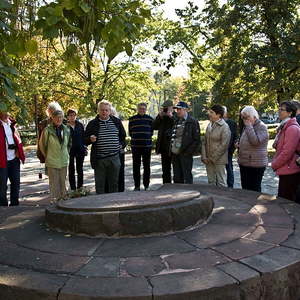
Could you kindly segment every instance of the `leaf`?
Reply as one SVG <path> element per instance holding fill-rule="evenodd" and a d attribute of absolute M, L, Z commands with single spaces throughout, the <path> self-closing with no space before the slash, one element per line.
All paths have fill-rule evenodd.
<path fill-rule="evenodd" d="M 116 45 L 115 43 L 108 42 L 105 48 L 106 53 L 110 60 L 113 60 L 119 53 L 123 51 L 123 49 L 121 45 L 120 44 Z"/>
<path fill-rule="evenodd" d="M 143 17 L 137 16 L 132 16 L 131 19 L 132 22 L 138 24 L 145 24 L 145 19 Z"/>
<path fill-rule="evenodd" d="M 51 16 L 47 18 L 46 19 L 47 24 L 50 26 L 57 24 L 61 19 L 61 18 L 54 15 Z"/>
<path fill-rule="evenodd" d="M 141 8 L 140 11 L 141 15 L 146 18 L 150 18 L 151 16 L 151 10 L 147 9 L 145 9 Z"/>
<path fill-rule="evenodd" d="M 87 64 L 90 66 L 94 67 L 94 64 L 90 57 L 87 56 L 86 59 Z"/>
<path fill-rule="evenodd" d="M 86 13 L 90 12 L 91 8 L 86 2 L 82 1 L 81 0 L 79 5 L 82 10 Z"/>
<path fill-rule="evenodd" d="M 133 49 L 131 44 L 129 43 L 125 43 L 125 50 L 128 56 L 132 56 L 133 52 Z"/>
<path fill-rule="evenodd" d="M 12 5 L 7 1 L 5 0 L 1 0 L 0 3 L 0 9 L 10 9 Z"/>
<path fill-rule="evenodd" d="M 2 102 L 0 102 L 0 111 L 4 111 L 3 112 L 7 111 L 8 108 L 6 104 Z"/>
<path fill-rule="evenodd" d="M 75 1 L 71 0 L 63 0 L 62 6 L 67 10 L 72 10 L 76 5 Z"/>
<path fill-rule="evenodd" d="M 48 27 L 44 29 L 43 34 L 44 38 L 49 39 L 53 39 L 59 36 L 59 32 L 57 28 L 53 26 L 49 27 Z"/>
<path fill-rule="evenodd" d="M 30 54 L 31 54 L 31 55 L 36 53 L 38 49 L 38 45 L 37 41 L 33 40 L 28 40 L 27 42 L 26 40 L 25 47 L 26 51 Z"/>

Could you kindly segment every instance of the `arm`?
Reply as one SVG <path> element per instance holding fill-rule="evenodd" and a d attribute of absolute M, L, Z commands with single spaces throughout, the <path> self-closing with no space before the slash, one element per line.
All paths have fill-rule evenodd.
<path fill-rule="evenodd" d="M 132 127 L 131 129 L 132 125 L 132 121 L 130 117 L 128 124 L 128 131 L 130 138 L 132 135 Z"/>
<path fill-rule="evenodd" d="M 272 162 L 272 168 L 275 170 L 283 166 L 289 162 L 293 157 L 296 151 L 298 146 L 298 142 L 300 138 L 300 130 L 295 126 L 290 126 L 286 131 L 283 137 L 282 138 L 284 139 L 282 151 L 275 158 Z"/>
<path fill-rule="evenodd" d="M 84 144 L 88 146 L 89 145 L 92 143 L 90 137 L 90 136 L 94 134 L 93 129 L 93 124 L 92 122 L 94 121 L 90 121 L 88 124 L 84 133 Z"/>
<path fill-rule="evenodd" d="M 189 144 L 187 149 L 186 154 L 192 154 L 199 153 L 201 148 L 200 130 L 199 122 L 195 120 L 195 121 L 192 127 L 192 140 L 191 144 Z"/>
<path fill-rule="evenodd" d="M 123 125 L 122 121 L 120 119 L 119 123 L 120 121 L 119 130 L 119 135 L 120 145 L 121 143 L 123 150 L 126 146 L 126 132 Z"/>
<path fill-rule="evenodd" d="M 257 132 L 252 125 L 247 125 L 244 130 L 246 135 L 247 135 L 250 145 L 251 143 L 253 146 L 257 146 L 262 143 L 267 141 L 269 137 L 268 132 L 266 126 L 263 125 L 258 127 Z"/>
<path fill-rule="evenodd" d="M 45 127 L 45 129 L 41 132 L 41 134 L 38 142 L 39 144 L 39 148 L 45 158 L 46 156 L 47 146 L 49 146 L 45 144 L 48 143 L 45 141 L 48 141 L 48 132 Z"/>
<path fill-rule="evenodd" d="M 160 129 L 161 121 L 162 123 L 162 118 L 158 113 L 157 117 L 153 120 L 152 126 L 153 130 L 158 130 Z"/>

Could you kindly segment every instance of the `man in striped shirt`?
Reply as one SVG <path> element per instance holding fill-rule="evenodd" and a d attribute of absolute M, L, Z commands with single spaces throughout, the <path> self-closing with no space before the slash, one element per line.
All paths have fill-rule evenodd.
<path fill-rule="evenodd" d="M 150 163 L 151 159 L 152 139 L 153 131 L 152 127 L 153 119 L 152 117 L 146 114 L 147 108 L 147 103 L 139 103 L 137 106 L 137 114 L 129 118 L 129 134 L 131 137 L 131 144 L 133 163 L 133 174 L 135 186 L 135 191 L 140 191 L 140 177 L 141 159 L 143 162 L 143 167 L 144 171 L 143 176 L 143 184 L 146 191 L 149 187 L 150 179 Z"/>
<path fill-rule="evenodd" d="M 85 142 L 87 145 L 92 144 L 91 155 L 91 165 L 94 170 L 95 177 L 96 193 L 101 194 L 105 192 L 105 182 L 108 181 L 108 192 L 110 193 L 118 191 L 118 182 L 120 166 L 119 151 L 125 143 L 126 134 L 124 128 L 120 119 L 110 115 L 111 113 L 111 103 L 104 100 L 98 104 L 98 114 L 95 119 L 88 123 L 85 133 Z"/>

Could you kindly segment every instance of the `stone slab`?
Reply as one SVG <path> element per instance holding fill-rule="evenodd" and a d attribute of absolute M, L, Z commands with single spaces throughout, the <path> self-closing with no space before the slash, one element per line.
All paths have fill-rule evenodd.
<path fill-rule="evenodd" d="M 150 280 L 153 286 L 154 299 L 165 300 L 199 300 L 216 299 L 235 300 L 240 299 L 237 285 L 237 281 L 230 276 L 219 270 L 214 268 L 203 270 L 196 270 L 179 274 L 173 274 L 161 275 L 150 277 Z"/>
<path fill-rule="evenodd" d="M 152 289 L 151 287 L 145 278 L 108 278 L 100 277 L 88 278 L 72 277 L 61 290 L 59 295 L 58 300 L 91 300 L 89 299 L 102 300 L 114 299 L 123 300 L 133 300 L 137 299 L 142 300 L 152 300 Z"/>
<path fill-rule="evenodd" d="M 68 279 L 68 277 L 59 275 L 42 273 L 3 265 L 0 265 L 0 299 L 3 300 L 30 300 L 56 300 L 59 290 L 65 283 Z"/>

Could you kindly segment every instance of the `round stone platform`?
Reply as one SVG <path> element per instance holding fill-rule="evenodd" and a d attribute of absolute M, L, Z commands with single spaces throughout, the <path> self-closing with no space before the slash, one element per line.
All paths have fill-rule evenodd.
<path fill-rule="evenodd" d="M 45 225 L 44 208 L 38 207 L 20 207 L 0 208 L 0 299 L 10 300 L 39 299 L 55 300 L 116 299 L 121 300 L 166 300 L 205 300 L 209 299 L 240 300 L 268 299 L 277 300 L 295 300 L 300 298 L 300 206 L 282 198 L 272 201 L 258 200 L 259 193 L 247 191 L 218 188 L 207 185 L 198 184 L 191 187 L 196 191 L 200 191 L 201 196 L 212 196 L 216 205 L 208 222 L 197 227 L 163 236 L 124 238 L 91 238 L 61 233 L 51 230 Z M 161 189 L 175 192 L 192 186 L 174 185 L 165 187 Z"/>
<path fill-rule="evenodd" d="M 182 230 L 192 226 L 198 225 L 206 221 L 211 214 L 213 207 L 213 200 L 211 196 L 201 196 L 199 191 L 191 190 L 187 189 L 153 191 L 143 192 L 111 193 L 113 194 L 96 195 L 85 197 L 59 201 L 55 207 L 50 207 L 46 209 L 46 222 L 50 228 L 65 232 L 79 235 L 98 236 L 133 236 L 158 234 Z"/>

